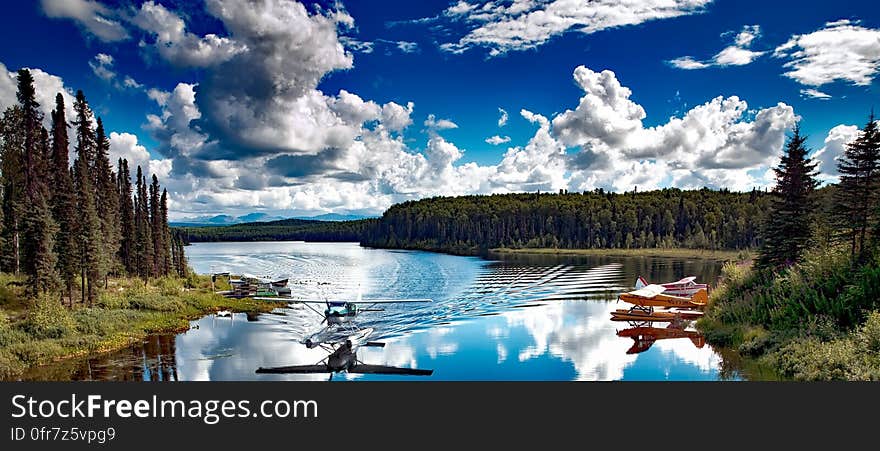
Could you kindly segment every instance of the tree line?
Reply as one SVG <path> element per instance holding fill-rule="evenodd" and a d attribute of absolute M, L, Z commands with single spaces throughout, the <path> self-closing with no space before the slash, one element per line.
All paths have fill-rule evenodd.
<path fill-rule="evenodd" d="M 78 91 L 73 106 L 73 119 L 68 121 L 64 97 L 58 92 L 51 116 L 51 131 L 44 128 L 32 76 L 26 68 L 17 73 L 17 104 L 5 109 L 0 123 L 0 271 L 26 275 L 26 292 L 30 297 L 55 292 L 73 304 L 77 285 L 81 302 L 93 303 L 99 286 L 107 287 L 108 276 L 160 277 L 171 274 L 186 275 L 186 260 L 180 238 L 172 235 L 168 222 L 167 190 L 161 188 L 155 174 L 149 180 L 138 165 L 133 187 L 127 159 L 118 159 L 116 172 L 109 159 L 110 143 L 101 118 L 96 119 L 82 91 Z M 75 133 L 75 159 L 71 166 L 68 154 L 70 143 L 69 128 Z"/>
<path fill-rule="evenodd" d="M 376 220 L 372 219 L 341 221 L 327 221 L 291 219 L 274 221 L 246 223 L 224 226 L 176 227 L 172 228 L 186 243 L 195 242 L 240 241 L 281 241 L 290 240 L 340 242 L 355 242 L 360 241 L 368 229 L 372 227 Z"/>
<path fill-rule="evenodd" d="M 816 189 L 819 184 L 816 170 L 817 162 L 807 156 L 810 150 L 805 147 L 806 139 L 797 127 L 788 141 L 779 165 L 775 169 L 777 182 L 772 192 L 772 199 L 757 263 L 760 268 L 779 269 L 799 262 L 810 247 L 825 244 L 845 244 L 849 248 L 853 265 L 863 266 L 879 253 L 880 247 L 880 131 L 872 111 L 868 123 L 860 130 L 856 139 L 847 145 L 837 164 L 840 181 L 833 189 L 830 199 L 817 195 L 823 191 Z"/>
<path fill-rule="evenodd" d="M 482 196 L 439 197 L 407 202 L 392 206 L 363 237 L 363 243 L 368 246 L 425 249 L 470 254 L 492 248 L 665 248 L 677 247 L 717 249 L 747 249 L 755 247 L 760 243 L 759 233 L 769 199 L 768 193 L 757 190 L 741 193 L 724 190 L 684 190 L 668 188 L 654 191 L 614 193 L 600 189 L 584 192 L 501 194 Z"/>

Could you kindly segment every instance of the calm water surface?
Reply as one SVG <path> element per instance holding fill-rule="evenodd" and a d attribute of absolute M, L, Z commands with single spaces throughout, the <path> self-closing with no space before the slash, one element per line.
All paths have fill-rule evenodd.
<path fill-rule="evenodd" d="M 190 264 L 199 274 L 226 271 L 289 278 L 294 297 L 308 298 L 354 299 L 360 290 L 364 298 L 432 298 L 433 303 L 388 305 L 383 312 L 363 312 L 356 324 L 375 329 L 369 340 L 385 343 L 384 347 L 359 348 L 356 358 L 365 364 L 434 370 L 432 376 L 396 376 L 369 374 L 334 374 L 333 380 L 700 380 L 739 379 L 740 375 L 726 366 L 718 353 L 691 333 L 691 337 L 660 339 L 634 353 L 636 341 L 627 335 L 635 325 L 609 320 L 611 311 L 628 306 L 615 300 L 618 293 L 631 288 L 638 274 L 662 283 L 691 275 L 714 284 L 720 272 L 720 262 L 701 259 L 657 258 L 507 256 L 495 260 L 422 252 L 362 248 L 356 243 L 265 242 L 261 243 L 196 243 L 186 249 Z M 69 361 L 35 370 L 29 377 L 44 379 L 173 380 L 327 380 L 328 374 L 288 375 L 255 374 L 258 367 L 316 364 L 329 354 L 320 348 L 308 349 L 299 340 L 320 329 L 321 317 L 301 305 L 292 305 L 258 317 L 235 313 L 233 318 L 206 317 L 192 322 L 190 331 L 175 335 L 153 335 L 142 344 L 110 355 Z M 667 323 L 650 323 L 644 333 L 661 335 Z"/>

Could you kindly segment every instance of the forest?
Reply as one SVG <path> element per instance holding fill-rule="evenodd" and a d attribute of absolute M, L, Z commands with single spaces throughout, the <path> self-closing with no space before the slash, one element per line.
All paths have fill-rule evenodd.
<path fill-rule="evenodd" d="M 354 220 L 346 221 L 326 221 L 295 219 L 287 219 L 275 221 L 245 223 L 225 226 L 173 227 L 174 233 L 186 243 L 199 242 L 238 241 L 294 241 L 359 242 L 369 228 L 374 227 L 375 219 Z"/>
<path fill-rule="evenodd" d="M 669 188 L 655 191 L 615 193 L 598 190 L 581 193 L 540 193 L 500 194 L 485 196 L 439 197 L 403 203 L 390 207 L 362 239 L 367 246 L 435 250 L 472 255 L 493 248 L 563 248 L 567 249 L 618 248 L 661 248 L 750 249 L 760 244 L 759 232 L 769 198 L 766 192 L 755 190 L 744 193 L 736 193 L 725 190 L 684 190 Z"/>
<path fill-rule="evenodd" d="M 82 91 L 77 91 L 71 121 L 62 94 L 58 92 L 51 116 L 51 131 L 45 128 L 32 77 L 26 68 L 17 73 L 17 104 L 7 109 L 0 120 L 0 242 L 0 272 L 26 276 L 25 287 L 29 297 L 53 294 L 72 306 L 77 299 L 92 305 L 99 289 L 107 286 L 109 277 L 120 276 L 155 277 L 185 273 L 186 264 L 182 243 L 172 237 L 168 223 L 168 193 L 160 185 L 156 176 L 148 177 L 138 165 L 133 186 L 127 159 L 118 159 L 116 172 L 109 159 L 110 143 L 101 118 L 96 118 Z M 73 147 L 76 157 L 71 165 L 69 161 L 70 127 L 75 135 Z"/>
<path fill-rule="evenodd" d="M 549 248 L 572 249 L 616 248 L 633 249 L 647 248 L 752 249 L 760 245 L 760 229 L 770 197 L 767 192 L 756 190 L 738 194 L 725 190 L 684 190 L 668 188 L 656 191 L 617 193 L 601 190 L 579 193 L 527 193 L 428 198 L 394 205 L 378 219 L 332 222 L 293 219 L 215 227 L 183 227 L 174 229 L 186 242 L 284 240 L 327 241 L 356 241 L 366 246 L 428 250 L 470 255 L 478 254 L 492 248 Z M 818 193 L 827 195 L 828 188 Z"/>

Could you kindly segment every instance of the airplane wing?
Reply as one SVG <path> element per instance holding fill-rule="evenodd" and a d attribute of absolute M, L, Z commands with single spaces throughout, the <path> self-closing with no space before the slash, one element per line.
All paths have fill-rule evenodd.
<path fill-rule="evenodd" d="M 347 370 L 348 373 L 373 374 L 404 375 L 425 376 L 429 376 L 433 374 L 433 370 L 406 368 L 378 365 L 358 364 Z"/>
<path fill-rule="evenodd" d="M 296 365 L 294 366 L 286 366 L 265 368 L 261 367 L 256 370 L 256 373 L 261 374 L 303 374 L 326 373 L 330 372 L 326 365 Z"/>

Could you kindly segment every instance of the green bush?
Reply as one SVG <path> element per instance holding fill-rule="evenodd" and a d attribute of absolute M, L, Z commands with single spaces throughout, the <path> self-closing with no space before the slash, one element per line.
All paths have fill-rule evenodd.
<path fill-rule="evenodd" d="M 35 300 L 29 311 L 25 320 L 22 325 L 23 330 L 36 339 L 57 338 L 64 337 L 75 330 L 76 324 L 67 308 L 62 305 L 59 300 L 46 296 L 41 296 Z"/>
<path fill-rule="evenodd" d="M 7 350 L 0 348 L 0 380 L 15 380 L 22 374 L 25 368 L 24 364 L 15 356 Z"/>
<path fill-rule="evenodd" d="M 128 310 L 124 309 L 110 310 L 98 308 L 84 308 L 76 311 L 73 315 L 76 325 L 77 331 L 83 334 L 91 334 L 104 336 L 130 328 L 131 324 L 140 320 L 144 317 L 144 313 L 136 310 Z"/>
<path fill-rule="evenodd" d="M 30 365 L 36 365 L 50 362 L 55 359 L 65 355 L 65 350 L 57 340 L 38 340 L 34 341 L 30 341 L 14 344 L 7 347 L 8 352 L 19 359 L 23 364 Z"/>

